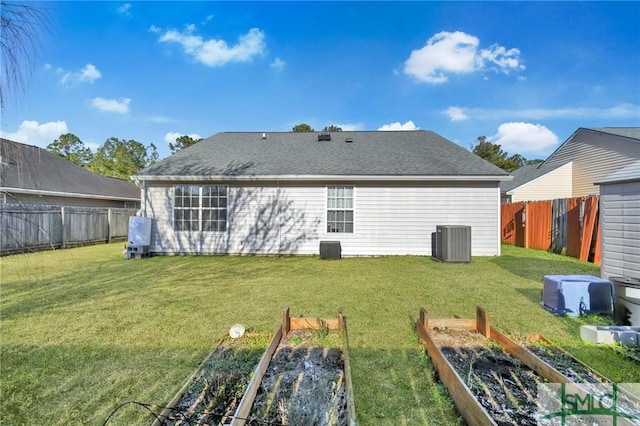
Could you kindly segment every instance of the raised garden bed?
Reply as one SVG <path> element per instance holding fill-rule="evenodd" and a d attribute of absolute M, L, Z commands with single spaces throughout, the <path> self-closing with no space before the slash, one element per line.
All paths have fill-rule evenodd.
<path fill-rule="evenodd" d="M 535 415 L 537 410 L 536 397 L 538 384 L 546 381 L 520 361 L 510 355 L 494 341 L 486 338 L 473 329 L 460 329 L 445 327 L 435 327 L 429 330 L 430 337 L 457 375 L 489 417 L 496 425 L 536 425 L 537 421 Z"/>
<path fill-rule="evenodd" d="M 285 308 L 282 319 L 282 326 L 275 334 L 256 369 L 253 377 L 231 423 L 232 426 L 272 424 L 301 426 L 308 425 L 356 425 L 348 352 L 348 343 L 345 318 L 340 313 L 336 319 L 290 318 L 289 309 Z"/>
<path fill-rule="evenodd" d="M 269 341 L 269 335 L 263 334 L 248 333 L 236 339 L 226 338 L 220 341 L 216 348 L 205 359 L 194 373 L 186 382 L 159 416 L 153 421 L 153 426 L 204 425 L 212 425 L 223 424 L 232 418 L 238 405 L 248 386 L 252 373 L 259 361 Z"/>
<path fill-rule="evenodd" d="M 417 325 L 417 332 L 434 364 L 441 381 L 448 389 L 461 416 L 471 425 L 531 425 L 544 424 L 537 411 L 538 383 L 575 383 L 580 392 L 604 392 L 597 386 L 611 382 L 540 335 L 518 336 L 516 341 L 508 337 L 490 325 L 487 313 L 478 306 L 475 319 L 428 319 L 425 309 L 421 309 Z M 628 413 L 637 411 L 638 398 L 620 389 L 620 406 Z M 619 424 L 631 424 L 628 419 L 618 419 Z"/>

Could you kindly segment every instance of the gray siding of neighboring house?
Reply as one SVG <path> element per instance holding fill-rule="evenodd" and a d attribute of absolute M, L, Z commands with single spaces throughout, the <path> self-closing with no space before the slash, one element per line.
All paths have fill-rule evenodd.
<path fill-rule="evenodd" d="M 387 183 L 381 182 L 303 183 L 229 183 L 228 229 L 223 233 L 173 232 L 173 185 L 149 182 L 144 198 L 147 215 L 153 218 L 151 251 L 158 253 L 246 254 L 299 254 L 318 255 L 320 240 L 341 241 L 343 256 L 410 255 L 431 255 L 431 233 L 436 231 L 436 225 L 468 225 L 472 227 L 472 256 L 500 255 L 500 192 L 497 182 L 419 183 Z M 344 186 L 354 186 L 354 234 L 327 233 L 327 186 Z"/>
<path fill-rule="evenodd" d="M 511 196 L 510 202 L 551 200 L 555 199 L 572 197 L 572 162 L 553 170 L 540 177 L 511 190 L 507 194 Z"/>
<path fill-rule="evenodd" d="M 610 175 L 621 168 L 638 160 L 640 149 L 640 143 L 610 134 L 585 129 L 581 129 L 546 160 L 545 165 L 552 167 L 561 165 L 573 160 L 573 179 L 572 183 L 573 191 L 572 197 L 592 195 L 597 195 L 599 191 L 598 186 L 594 185 L 595 181 Z"/>
<path fill-rule="evenodd" d="M 140 208 L 140 202 L 136 201 L 112 200 L 87 197 L 67 197 L 33 194 L 7 193 L 2 195 L 2 203 L 15 204 L 38 205 L 63 206 L 88 207 L 111 208 Z"/>

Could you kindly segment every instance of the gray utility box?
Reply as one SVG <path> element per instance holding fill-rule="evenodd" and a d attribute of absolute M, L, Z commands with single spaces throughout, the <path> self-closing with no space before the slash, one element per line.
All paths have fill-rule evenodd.
<path fill-rule="evenodd" d="M 320 241 L 320 259 L 341 259 L 341 246 L 340 241 Z"/>
<path fill-rule="evenodd" d="M 616 323 L 622 325 L 640 326 L 640 279 L 629 277 L 610 277 L 610 281 L 613 283 L 615 296 L 614 305 L 614 310 Z"/>
<path fill-rule="evenodd" d="M 435 259 L 445 262 L 471 262 L 471 227 L 462 225 L 437 225 L 436 230 L 436 248 Z"/>

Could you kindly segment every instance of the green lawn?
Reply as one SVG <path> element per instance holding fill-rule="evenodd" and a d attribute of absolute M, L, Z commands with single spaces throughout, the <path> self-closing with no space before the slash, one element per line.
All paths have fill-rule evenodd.
<path fill-rule="evenodd" d="M 579 326 L 585 319 L 559 318 L 540 308 L 542 275 L 548 274 L 589 274 L 599 276 L 599 268 L 567 257 L 506 246 L 501 257 L 474 258 L 471 264 L 444 264 L 422 257 L 351 258 L 324 262 L 315 257 L 157 257 L 140 260 L 124 260 L 121 243 L 6 257 L 1 259 L 0 312 L 0 424 L 100 425 L 116 406 L 129 400 L 162 404 L 172 396 L 233 323 L 241 323 L 259 332 L 273 332 L 279 325 L 282 306 L 290 305 L 292 316 L 334 317 L 341 308 L 347 317 L 357 415 L 362 425 L 454 425 L 460 421 L 445 390 L 432 377 L 430 362 L 421 349 L 413 328 L 421 305 L 434 317 L 474 317 L 476 304 L 487 309 L 494 325 L 506 332 L 537 332 L 545 335 L 615 381 L 640 382 L 640 366 L 609 349 L 583 345 L 579 338 Z M 132 409 L 141 425 L 148 420 L 143 409 Z"/>

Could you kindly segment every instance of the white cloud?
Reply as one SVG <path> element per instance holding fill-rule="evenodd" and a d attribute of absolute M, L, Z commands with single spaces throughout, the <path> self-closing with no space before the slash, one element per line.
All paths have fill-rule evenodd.
<path fill-rule="evenodd" d="M 130 11 L 132 6 L 130 3 L 126 3 L 117 8 L 117 12 L 121 14 L 123 14 L 129 16 L 131 15 Z"/>
<path fill-rule="evenodd" d="M 118 100 L 112 99 L 107 99 L 100 97 L 95 97 L 91 102 L 92 106 L 99 110 L 107 112 L 113 112 L 121 114 L 125 114 L 129 112 L 129 106 L 128 106 L 132 99 L 122 98 Z"/>
<path fill-rule="evenodd" d="M 44 71 L 52 69 L 52 65 L 49 63 L 45 63 L 43 67 Z"/>
<path fill-rule="evenodd" d="M 386 124 L 377 129 L 383 131 L 388 131 L 411 130 L 418 130 L 419 128 L 415 126 L 414 122 L 410 120 L 402 124 L 399 122 L 389 123 L 391 124 Z"/>
<path fill-rule="evenodd" d="M 347 123 L 345 124 L 337 124 L 335 125 L 339 127 L 344 131 L 355 131 L 364 130 L 364 125 L 361 123 Z"/>
<path fill-rule="evenodd" d="M 161 28 L 154 26 L 156 25 L 151 25 L 148 30 L 149 32 L 156 33 L 160 33 L 162 31 Z"/>
<path fill-rule="evenodd" d="M 16 132 L 11 133 L 5 132 L 0 130 L 0 136 L 6 139 L 26 144 L 38 146 L 44 148 L 51 143 L 61 135 L 69 132 L 67 125 L 65 121 L 54 121 L 40 124 L 36 121 L 32 121 L 24 120 L 21 124 Z"/>
<path fill-rule="evenodd" d="M 273 69 L 279 72 L 283 70 L 286 64 L 286 62 L 282 60 L 278 57 L 276 57 L 272 63 L 269 66 Z"/>
<path fill-rule="evenodd" d="M 195 140 L 202 139 L 201 135 L 195 134 L 187 134 L 176 132 L 169 132 L 165 135 L 164 140 L 167 144 L 172 143 L 176 143 L 176 139 L 182 136 L 186 135 Z"/>
<path fill-rule="evenodd" d="M 500 125 L 497 134 L 491 138 L 493 143 L 501 145 L 502 149 L 510 153 L 536 152 L 541 151 L 557 144 L 559 140 L 557 136 L 549 129 L 539 124 L 534 124 L 522 122 L 508 122 Z"/>
<path fill-rule="evenodd" d="M 78 71 L 74 72 L 66 72 L 63 76 L 60 81 L 64 85 L 77 85 L 84 82 L 92 83 L 98 79 L 102 76 L 99 70 L 95 66 L 91 64 L 87 64 L 85 67 Z"/>
<path fill-rule="evenodd" d="M 578 119 L 582 120 L 601 119 L 637 119 L 640 115 L 640 105 L 636 105 L 627 103 L 623 103 L 609 107 L 580 107 L 550 108 L 510 109 L 496 109 L 464 108 L 465 112 L 472 115 L 475 119 L 488 120 L 512 119 L 533 120 L 556 119 Z"/>
<path fill-rule="evenodd" d="M 172 29 L 165 32 L 159 37 L 159 42 L 175 42 L 181 45 L 186 53 L 192 57 L 197 61 L 208 66 L 217 67 L 222 66 L 230 62 L 250 62 L 255 56 L 265 54 L 266 50 L 265 35 L 263 31 L 257 28 L 252 28 L 244 35 L 240 36 L 237 44 L 230 46 L 223 40 L 219 39 L 213 39 L 205 40 L 201 36 L 193 34 L 195 27 L 194 25 L 188 25 L 183 32 Z"/>
<path fill-rule="evenodd" d="M 404 72 L 420 81 L 435 84 L 447 82 L 449 74 L 461 74 L 470 73 L 487 68 L 507 73 L 512 70 L 524 69 L 519 57 L 520 51 L 514 48 L 508 49 L 496 44 L 486 49 L 477 50 L 480 43 L 477 37 L 460 31 L 452 32 L 443 31 L 429 38 L 424 47 L 412 51 L 409 58 L 405 61 Z"/>
<path fill-rule="evenodd" d="M 448 109 L 443 112 L 449 116 L 449 118 L 452 122 L 461 121 L 467 120 L 469 118 L 465 113 L 463 109 L 459 107 L 452 107 L 454 106 L 447 108 Z"/>

